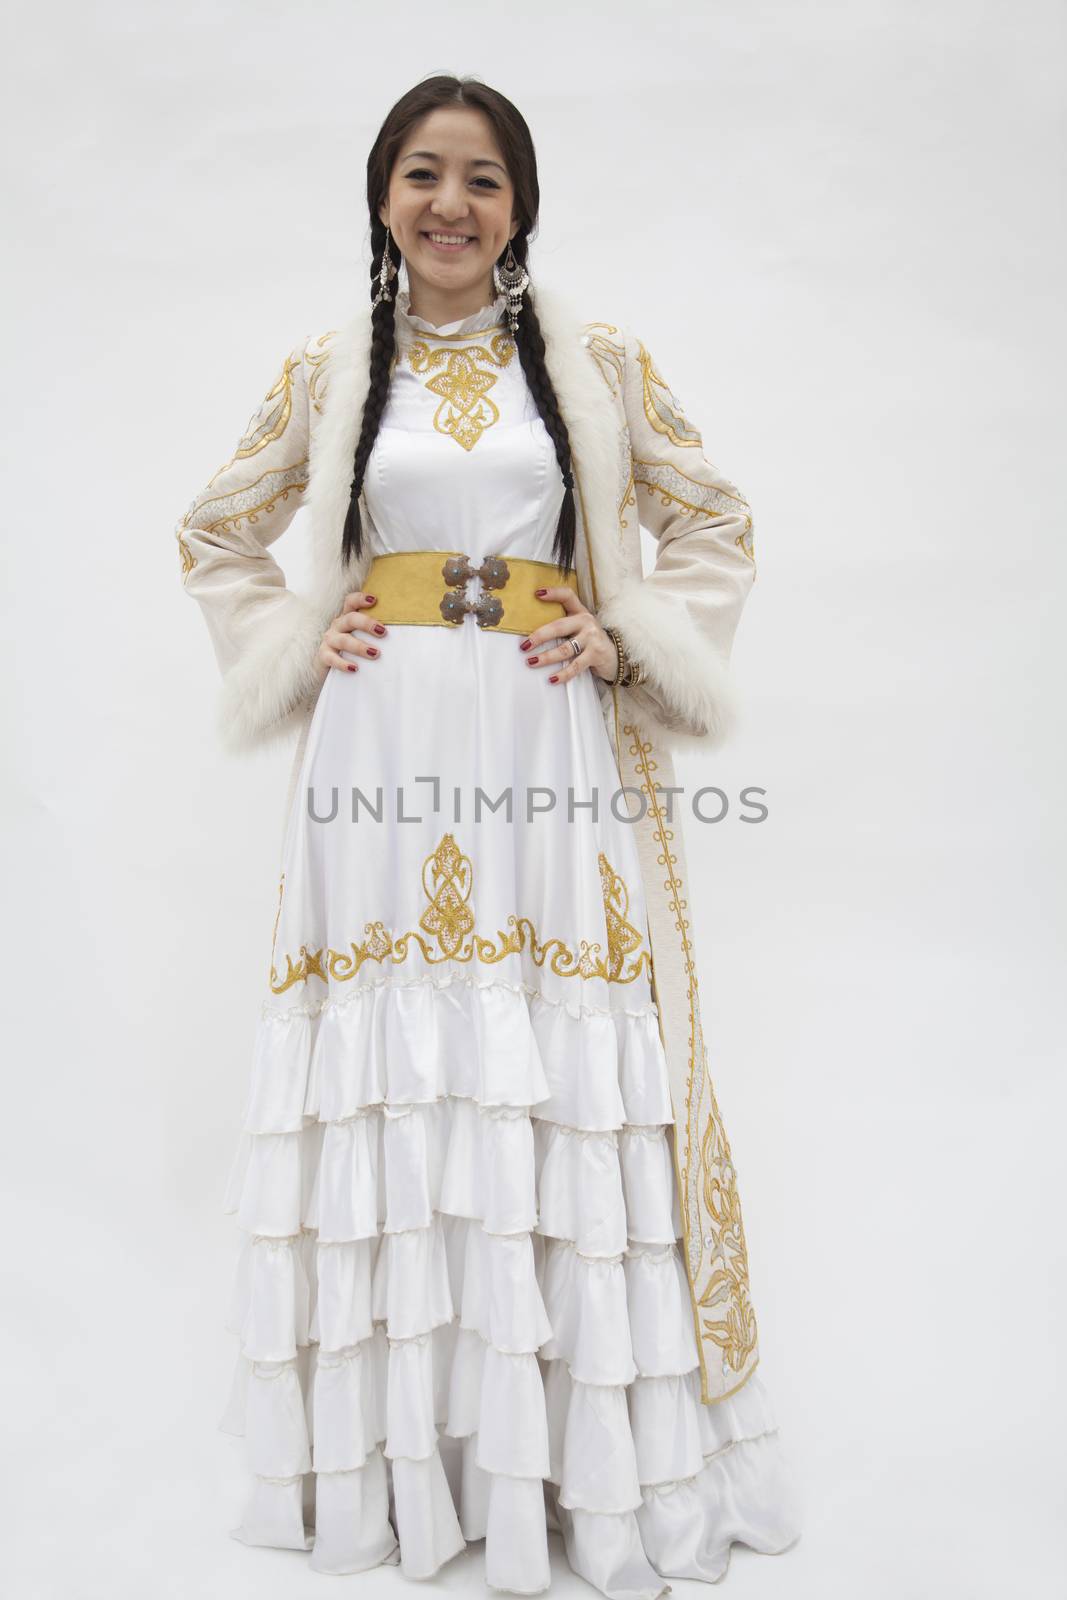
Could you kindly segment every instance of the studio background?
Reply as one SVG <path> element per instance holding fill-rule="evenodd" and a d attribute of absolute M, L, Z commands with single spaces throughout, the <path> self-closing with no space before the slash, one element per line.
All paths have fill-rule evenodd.
<path fill-rule="evenodd" d="M 8 1106 L 2 1121 L 7 1215 L 4 1589 L 16 1597 L 321 1596 L 330 1585 L 293 1553 L 250 1549 L 229 1538 L 244 1493 L 243 1442 L 218 1432 L 236 1345 L 222 1327 L 239 1233 L 220 1205 L 238 1129 L 274 916 L 288 750 L 235 761 L 215 741 L 217 672 L 202 615 L 183 593 L 174 524 L 234 444 L 292 344 L 343 322 L 367 292 L 366 153 L 387 108 L 433 71 L 476 74 L 514 100 L 533 128 L 543 192 L 531 274 L 643 339 L 719 465 L 753 504 L 757 579 L 733 652 L 745 723 L 721 754 L 678 763 L 679 783 L 720 785 L 736 803 L 718 826 L 684 822 L 705 1034 L 740 1185 L 765 1377 L 806 1496 L 802 1542 L 774 1561 L 735 1546 L 723 1593 L 796 1599 L 1049 1593 L 1063 1577 L 1062 978 L 1062 491 L 1064 11 L 1050 2 L 537 6 L 109 4 L 9 4 L 4 93 L 6 568 Z M 477 1545 L 429 1587 L 482 1594 Z M 305 573 L 304 511 L 273 551 L 297 586 Z M 400 1594 L 399 1573 L 387 1568 L 346 1581 L 351 1595 Z M 767 822 L 741 824 L 735 798 L 746 784 L 766 788 Z M 553 1539 L 554 1590 L 586 1595 Z"/>

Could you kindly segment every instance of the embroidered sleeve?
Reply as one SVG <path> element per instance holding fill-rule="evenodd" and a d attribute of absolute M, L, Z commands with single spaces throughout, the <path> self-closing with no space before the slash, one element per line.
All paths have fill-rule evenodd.
<path fill-rule="evenodd" d="M 628 339 L 626 406 L 631 439 L 634 483 L 640 489 L 639 512 L 641 523 L 661 541 L 693 530 L 695 524 L 717 528 L 720 547 L 726 538 L 740 557 L 754 565 L 753 524 L 750 507 L 741 493 L 706 457 L 702 435 L 666 382 L 642 340 Z"/>
<path fill-rule="evenodd" d="M 261 550 L 278 538 L 292 517 L 307 483 L 308 451 L 308 397 L 301 345 L 286 355 L 270 388 L 257 406 L 230 456 L 196 495 L 176 528 L 183 583 L 213 551 L 253 553 L 254 544 Z"/>
<path fill-rule="evenodd" d="M 737 621 L 755 578 L 752 512 L 744 496 L 706 456 L 702 436 L 641 339 L 627 333 L 620 335 L 623 353 L 621 381 L 631 456 L 632 489 L 641 523 L 657 540 L 655 566 L 638 586 L 639 593 L 619 602 L 613 612 L 630 654 L 644 669 L 643 683 L 632 691 L 665 728 L 697 738 L 720 738 L 733 712 L 727 668 Z"/>
<path fill-rule="evenodd" d="M 247 744 L 287 714 L 321 682 L 322 672 L 313 661 L 321 635 L 311 605 L 286 587 L 285 575 L 269 548 L 284 533 L 302 502 L 309 482 L 310 415 L 318 410 L 325 383 L 326 335 L 300 343 L 287 353 L 228 458 L 197 493 L 175 529 L 184 588 L 200 604 L 225 682 L 221 732 L 228 743 Z"/>

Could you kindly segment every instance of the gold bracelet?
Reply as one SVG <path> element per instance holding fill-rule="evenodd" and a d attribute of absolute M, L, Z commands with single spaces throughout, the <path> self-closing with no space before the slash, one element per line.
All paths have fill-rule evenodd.
<path fill-rule="evenodd" d="M 620 634 L 616 628 L 608 626 L 604 629 L 615 643 L 617 654 L 617 662 L 615 676 L 610 682 L 612 687 L 620 685 L 624 664 L 627 658 Z"/>
<path fill-rule="evenodd" d="M 612 686 L 629 687 L 639 684 L 643 678 L 643 666 L 630 658 L 618 630 L 612 626 L 605 629 L 616 645 L 618 660 L 615 678 L 611 680 Z"/>

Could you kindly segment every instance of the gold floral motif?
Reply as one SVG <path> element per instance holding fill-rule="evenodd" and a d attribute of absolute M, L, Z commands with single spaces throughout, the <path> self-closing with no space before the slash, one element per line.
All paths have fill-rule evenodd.
<path fill-rule="evenodd" d="M 749 1266 L 734 1165 L 711 1080 L 700 1015 L 699 988 L 682 880 L 677 873 L 677 854 L 670 848 L 675 832 L 667 826 L 659 800 L 652 745 L 633 724 L 625 724 L 622 732 L 633 739 L 629 746 L 649 808 L 659 849 L 657 860 L 666 873 L 664 885 L 680 939 L 686 975 L 690 1023 L 684 1142 L 675 1139 L 674 1153 L 678 1176 L 686 1259 L 691 1283 L 695 1284 L 702 1268 L 711 1272 L 699 1299 L 700 1308 L 724 1308 L 720 1319 L 705 1318 L 703 1336 L 694 1310 L 704 1398 L 709 1398 L 702 1338 L 708 1337 L 723 1350 L 726 1366 L 740 1372 L 757 1347 L 757 1327 L 749 1289 Z M 700 1206 L 702 1199 L 712 1229 L 705 1261 Z M 702 1132 L 697 1122 L 706 1089 L 710 1108 Z"/>
<path fill-rule="evenodd" d="M 602 851 L 598 857 L 601 878 L 602 894 L 607 923 L 609 970 L 612 981 L 618 981 L 626 958 L 642 943 L 642 935 L 627 919 L 629 894 L 623 879 L 614 870 Z"/>
<path fill-rule="evenodd" d="M 407 352 L 412 370 L 418 374 L 433 373 L 424 386 L 441 400 L 434 417 L 436 431 L 451 437 L 465 450 L 470 451 L 482 436 L 499 418 L 499 410 L 488 395 L 499 380 L 491 368 L 506 369 L 516 353 L 516 346 L 507 334 L 497 334 L 487 343 L 473 344 L 460 349 L 434 347 L 424 340 L 413 340 Z"/>
<path fill-rule="evenodd" d="M 701 448 L 703 443 L 699 430 L 685 417 L 679 402 L 657 370 L 651 356 L 639 339 L 637 345 L 638 360 L 641 371 L 644 410 L 649 422 L 654 429 L 678 446 Z"/>
<path fill-rule="evenodd" d="M 462 854 L 452 835 L 446 834 L 436 852 L 426 859 L 423 866 L 423 889 L 431 903 L 419 920 L 419 925 L 436 939 L 445 957 L 454 958 L 476 923 L 469 906 L 473 876 L 472 862 Z"/>
<path fill-rule="evenodd" d="M 380 921 L 366 925 L 366 940 L 351 943 L 347 951 L 301 947 L 296 958 L 286 955 L 284 976 L 278 973 L 272 946 L 270 988 L 277 995 L 312 977 L 341 982 L 353 978 L 367 961 L 402 963 L 416 950 L 427 964 L 456 961 L 492 964 L 527 950 L 536 964 L 561 977 L 597 978 L 626 985 L 651 972 L 651 956 L 635 926 L 628 920 L 629 893 L 624 881 L 602 852 L 598 855 L 608 946 L 605 956 L 599 943 L 582 940 L 574 952 L 559 938 L 540 940 L 530 919 L 512 914 L 493 938 L 478 935 L 472 906 L 473 866 L 449 832 L 422 865 L 422 888 L 429 903 L 419 919 L 419 929 L 392 935 Z"/>

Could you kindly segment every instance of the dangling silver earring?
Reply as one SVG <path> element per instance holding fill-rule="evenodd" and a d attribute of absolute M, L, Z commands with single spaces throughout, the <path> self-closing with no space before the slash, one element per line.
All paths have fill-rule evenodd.
<path fill-rule="evenodd" d="M 372 309 L 382 301 L 390 301 L 391 295 L 388 287 L 390 280 L 396 276 L 398 269 L 392 261 L 389 248 L 390 242 L 390 231 L 387 225 L 381 265 L 378 276 L 379 280 L 379 289 L 372 302 Z"/>
<path fill-rule="evenodd" d="M 530 282 L 530 276 L 525 267 L 519 263 L 515 257 L 509 239 L 507 255 L 502 269 L 498 263 L 494 263 L 493 271 L 494 283 L 498 293 L 505 293 L 507 297 L 507 308 L 510 330 L 514 336 L 518 325 L 518 316 L 522 307 L 522 294 Z"/>

